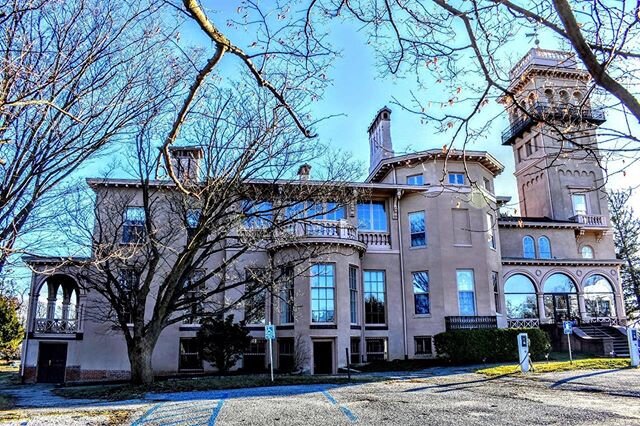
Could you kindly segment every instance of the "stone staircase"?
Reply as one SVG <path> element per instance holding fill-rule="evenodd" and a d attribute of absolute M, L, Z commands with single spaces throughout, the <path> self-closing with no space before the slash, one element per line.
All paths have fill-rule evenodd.
<path fill-rule="evenodd" d="M 598 339 L 612 339 L 613 349 L 616 357 L 629 357 L 629 351 L 627 337 L 617 329 L 615 327 L 599 324 L 581 324 L 578 328 L 590 337 Z"/>

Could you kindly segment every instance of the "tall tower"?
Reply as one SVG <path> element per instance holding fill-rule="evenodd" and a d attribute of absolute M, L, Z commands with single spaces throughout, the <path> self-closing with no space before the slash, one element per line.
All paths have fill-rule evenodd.
<path fill-rule="evenodd" d="M 506 95 L 500 99 L 509 113 L 510 127 L 502 133 L 502 144 L 512 146 L 515 159 L 515 171 L 518 187 L 521 215 L 532 217 L 546 217 L 556 220 L 568 220 L 598 226 L 606 226 L 609 218 L 603 175 L 596 139 L 596 128 L 605 121 L 603 111 L 592 108 L 586 95 L 591 77 L 588 72 L 577 67 L 575 57 L 572 53 L 533 48 L 511 69 L 509 90 L 514 96 Z"/>
<path fill-rule="evenodd" d="M 390 128 L 390 122 L 391 110 L 386 106 L 379 110 L 368 129 L 370 148 L 370 172 L 374 170 L 377 165 L 384 159 L 393 157 L 394 153 L 391 139 Z"/>

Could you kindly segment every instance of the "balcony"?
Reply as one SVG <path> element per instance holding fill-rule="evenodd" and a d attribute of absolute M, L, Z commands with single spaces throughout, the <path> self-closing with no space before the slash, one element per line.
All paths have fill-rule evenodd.
<path fill-rule="evenodd" d="M 62 319 L 56 318 L 52 319 L 42 318 L 37 318 L 35 321 L 35 333 L 40 334 L 73 334 L 81 332 L 79 325 L 79 320 L 75 319 Z"/>
<path fill-rule="evenodd" d="M 366 245 L 368 250 L 387 250 L 391 249 L 391 244 L 390 237 L 389 233 L 384 232 L 366 231 L 358 231 L 358 237 L 359 241 Z"/>
<path fill-rule="evenodd" d="M 345 220 L 334 221 L 332 220 L 307 220 L 291 224 L 285 227 L 281 234 L 279 240 L 273 246 L 280 246 L 294 244 L 300 242 L 311 242 L 342 243 L 353 244 L 363 250 L 367 247 L 359 240 L 357 228 Z"/>
<path fill-rule="evenodd" d="M 529 51 L 511 70 L 509 74 L 511 80 L 514 80 L 520 76 L 527 67 L 532 66 L 548 68 L 555 68 L 576 69 L 577 64 L 574 53 L 535 48 Z"/>
<path fill-rule="evenodd" d="M 446 316 L 445 321 L 446 331 L 459 330 L 484 329 L 497 329 L 497 316 Z"/>
<path fill-rule="evenodd" d="M 579 214 L 569 218 L 572 221 L 582 225 L 585 227 L 606 228 L 607 224 L 606 217 L 602 215 L 597 215 Z"/>
<path fill-rule="evenodd" d="M 540 102 L 536 102 L 532 107 L 528 109 L 528 115 L 520 118 L 511 124 L 511 126 L 502 133 L 502 145 L 512 145 L 516 139 L 521 136 L 535 124 L 548 120 L 557 120 L 574 123 L 577 123 L 585 121 L 594 124 L 599 125 L 606 121 L 605 115 L 603 110 L 599 108 L 578 107 L 570 104 L 558 105 L 552 105 Z"/>

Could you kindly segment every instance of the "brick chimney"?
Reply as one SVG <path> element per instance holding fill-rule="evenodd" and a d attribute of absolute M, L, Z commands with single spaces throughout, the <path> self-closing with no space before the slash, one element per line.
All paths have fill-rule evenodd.
<path fill-rule="evenodd" d="M 390 129 L 390 122 L 391 110 L 385 106 L 377 112 L 376 116 L 368 129 L 370 148 L 370 172 L 374 170 L 379 163 L 384 159 L 393 157 L 394 153 L 392 143 Z"/>
<path fill-rule="evenodd" d="M 307 181 L 310 177 L 311 165 L 305 163 L 299 167 L 297 174 L 300 180 Z"/>

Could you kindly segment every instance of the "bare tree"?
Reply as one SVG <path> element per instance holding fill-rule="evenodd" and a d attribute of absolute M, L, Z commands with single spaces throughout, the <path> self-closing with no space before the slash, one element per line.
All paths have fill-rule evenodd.
<path fill-rule="evenodd" d="M 63 192 L 56 193 L 62 183 L 89 158 L 102 151 L 109 142 L 120 140 L 146 112 L 156 109 L 171 96 L 182 83 L 185 71 L 169 47 L 165 33 L 172 34 L 172 29 L 160 31 L 156 17 L 158 9 L 153 3 L 139 2 L 84 0 L 65 2 L 46 0 L 9 0 L 0 7 L 0 25 L 3 29 L 0 38 L 0 211 L 0 273 L 12 254 L 28 248 L 28 243 L 41 249 L 36 241 L 18 241 L 24 233 L 38 230 L 58 213 Z M 159 88 L 157 77 L 170 73 L 173 79 L 161 79 L 165 86 Z"/>
<path fill-rule="evenodd" d="M 336 250 L 331 244 L 299 244 L 299 237 L 316 234 L 339 236 L 343 226 L 355 236 L 355 231 L 341 222 L 317 222 L 312 220 L 354 200 L 353 188 L 345 183 L 356 174 L 349 161 L 331 157 L 331 163 L 316 180 L 291 179 L 300 164 L 319 159 L 323 150 L 316 144 L 310 144 L 289 114 L 281 114 L 273 97 L 249 84 L 238 83 L 236 89 L 220 89 L 207 84 L 194 104 L 181 137 L 186 145 L 203 148 L 173 147 L 177 151 L 188 151 L 192 157 L 180 164 L 179 152 L 172 152 L 173 168 L 186 193 L 171 180 L 154 180 L 159 136 L 164 134 L 164 114 L 151 114 L 139 128 L 131 163 L 138 178 L 135 182 L 95 178 L 89 182 L 95 193 L 95 224 L 87 227 L 86 213 L 78 215 L 78 236 L 91 241 L 92 257 L 85 262 L 76 262 L 80 284 L 100 297 L 85 304 L 85 319 L 114 325 L 124 335 L 127 345 L 133 383 L 147 383 L 153 380 L 151 354 L 162 331 L 170 325 L 208 316 L 221 316 L 257 296 L 279 298 L 281 286 L 292 268 L 304 275 L 308 260 L 326 255 Z M 243 257 L 248 251 L 264 251 L 266 259 L 256 264 L 247 264 Z M 202 167 L 191 167 L 201 154 Z M 274 250 L 288 246 L 291 250 Z"/>
<path fill-rule="evenodd" d="M 640 101 L 637 83 L 640 73 L 640 33 L 638 4 L 634 1 L 605 2 L 581 0 L 531 0 L 524 2 L 505 0 L 420 0 L 416 1 L 388 0 L 378 2 L 334 0 L 308 1 L 309 16 L 322 15 L 352 20 L 369 31 L 369 44 L 375 46 L 382 74 L 411 78 L 417 82 L 411 99 L 395 99 L 398 105 L 421 116 L 424 123 L 433 127 L 434 131 L 449 134 L 448 145 L 460 141 L 465 148 L 471 143 L 483 144 L 488 131 L 505 112 L 488 106 L 491 99 L 500 98 L 509 106 L 509 111 L 546 124 L 563 145 L 562 152 L 552 152 L 551 164 L 557 164 L 566 155 L 579 152 L 609 169 L 609 173 L 623 173 L 637 162 L 640 148 L 638 133 L 640 118 Z M 584 95 L 573 108 L 581 114 L 572 114 L 572 120 L 558 120 L 557 114 L 541 113 L 513 92 L 511 84 L 516 76 L 508 73 L 522 54 L 522 42 L 527 38 L 549 42 L 576 53 L 577 60 L 589 74 Z M 592 113 L 599 106 L 605 107 L 612 119 L 599 128 L 599 146 L 583 134 L 584 128 L 593 128 L 584 116 Z M 311 18 L 307 21 L 309 28 L 317 27 Z M 615 165 L 607 164 L 607 160 L 616 160 Z"/>
<path fill-rule="evenodd" d="M 621 271 L 622 285 L 624 295 L 625 309 L 628 316 L 633 317 L 637 317 L 640 311 L 640 220 L 635 215 L 634 211 L 629 204 L 629 199 L 631 195 L 631 191 L 615 191 L 609 193 L 609 204 L 611 212 L 611 222 L 613 227 L 614 239 L 617 257 L 624 261 Z"/>

